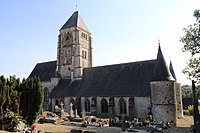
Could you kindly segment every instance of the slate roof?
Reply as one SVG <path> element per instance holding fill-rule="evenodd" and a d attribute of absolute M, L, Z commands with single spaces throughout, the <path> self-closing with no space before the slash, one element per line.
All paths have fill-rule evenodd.
<path fill-rule="evenodd" d="M 75 81 L 71 83 L 71 79 L 61 79 L 59 83 L 53 89 L 50 95 L 50 97 L 54 98 L 70 96 L 79 96 L 77 97 L 86 96 L 145 96 L 150 96 L 150 82 L 152 78 L 154 67 L 156 60 L 150 60 L 148 61 L 135 62 L 129 63 L 112 65 L 96 67 L 89 68 L 85 68 L 84 70 L 83 79 L 81 80 Z"/>
<path fill-rule="evenodd" d="M 70 96 L 77 96 L 77 92 L 78 93 L 80 88 L 79 88 L 81 81 L 82 80 L 76 80 L 73 82 L 72 83 L 70 79 L 61 79 L 57 85 L 58 86 L 55 86 L 49 96 L 49 97 L 54 98 L 58 98 Z"/>
<path fill-rule="evenodd" d="M 176 80 L 177 80 L 173 67 L 171 60 L 170 62 L 169 69 L 171 73 L 173 78 Z"/>
<path fill-rule="evenodd" d="M 78 27 L 84 29 L 84 30 L 89 32 L 89 30 L 85 23 L 84 22 L 78 11 L 75 11 L 72 15 L 62 27 L 60 30 L 61 30 L 74 27 Z"/>
<path fill-rule="evenodd" d="M 84 69 L 84 75 L 82 81 L 81 88 L 79 92 L 79 95 L 86 96 L 150 96 L 150 81 L 151 81 L 155 63 L 155 60 L 150 60 L 148 61 L 144 61 L 136 62 L 121 64 L 113 65 L 98 67 L 88 68 Z"/>
<path fill-rule="evenodd" d="M 159 46 L 158 51 L 157 58 L 154 70 L 153 77 L 152 81 L 174 81 L 175 79 L 173 78 L 168 66 L 169 65 L 167 65 L 161 50 L 160 45 Z"/>
<path fill-rule="evenodd" d="M 31 77 L 36 76 L 40 78 L 40 80 L 44 82 L 45 81 L 50 81 L 52 76 L 53 77 L 54 77 L 56 68 L 57 61 L 51 61 L 49 62 L 37 63 L 35 67 L 31 73 L 29 77 Z"/>

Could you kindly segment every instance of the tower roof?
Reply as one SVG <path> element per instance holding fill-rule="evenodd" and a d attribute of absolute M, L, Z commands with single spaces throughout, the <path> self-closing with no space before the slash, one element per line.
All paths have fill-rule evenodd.
<path fill-rule="evenodd" d="M 62 27 L 60 30 L 61 30 L 74 27 L 78 27 L 84 30 L 89 32 L 89 30 L 85 23 L 84 22 L 81 16 L 80 17 L 80 13 L 77 11 L 75 11 L 72 15 Z"/>
<path fill-rule="evenodd" d="M 169 69 L 174 79 L 177 80 L 173 67 L 171 60 L 170 62 Z"/>
<path fill-rule="evenodd" d="M 159 45 L 157 57 L 156 62 L 154 69 L 153 77 L 153 81 L 174 81 L 174 78 L 173 78 L 168 66 L 167 65 L 163 55 L 162 52 L 160 45 Z"/>

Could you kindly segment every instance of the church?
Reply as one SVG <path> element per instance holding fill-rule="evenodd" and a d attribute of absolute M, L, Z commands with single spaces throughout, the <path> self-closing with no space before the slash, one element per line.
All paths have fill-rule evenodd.
<path fill-rule="evenodd" d="M 125 116 L 129 119 L 138 118 L 144 118 L 151 114 L 154 120 L 161 121 L 170 122 L 175 125 L 178 117 L 182 117 L 183 113 L 182 106 L 180 83 L 178 83 L 173 69 L 172 62 L 168 66 L 165 60 L 160 45 L 159 45 L 156 59 L 110 65 L 93 67 L 93 52 L 91 32 L 89 30 L 83 19 L 78 11 L 75 11 L 72 15 L 61 28 L 59 31 L 57 49 L 57 60 L 48 62 L 37 63 L 30 75 L 30 77 L 37 76 L 40 78 L 44 91 L 44 99 L 43 110 L 48 110 L 55 112 L 59 110 L 61 102 L 63 104 L 65 112 L 72 113 L 75 117 L 79 115 L 94 116 L 108 118 L 110 114 L 121 117 L 121 116 Z"/>

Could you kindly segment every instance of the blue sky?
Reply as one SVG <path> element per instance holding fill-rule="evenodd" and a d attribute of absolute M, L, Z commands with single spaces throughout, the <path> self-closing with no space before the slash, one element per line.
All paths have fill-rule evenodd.
<path fill-rule="evenodd" d="M 0 62 L 0 75 L 6 75 L 4 76 L 14 75 L 21 78 L 27 78 L 33 69 L 36 63 L 55 60 L 57 52 L 57 38 L 59 30 L 66 21 L 76 10 L 76 5 L 77 3 L 77 8 L 92 33 L 94 53 L 94 65 L 97 66 L 138 61 L 143 60 L 155 59 L 157 54 L 158 44 L 158 38 L 160 41 L 162 50 L 167 62 L 171 59 L 179 82 L 184 84 L 187 83 L 185 74 L 184 76 L 181 72 L 190 53 L 182 53 L 182 44 L 178 41 L 183 34 L 182 29 L 190 24 L 194 24 L 195 20 L 193 13 L 195 9 L 200 9 L 200 0 L 144 0 L 125 0 L 127 1 L 117 0 L 113 1 L 103 0 L 99 1 L 95 0 L 44 0 L 36 0 L 32 1 L 22 0 L 0 0 Z"/>

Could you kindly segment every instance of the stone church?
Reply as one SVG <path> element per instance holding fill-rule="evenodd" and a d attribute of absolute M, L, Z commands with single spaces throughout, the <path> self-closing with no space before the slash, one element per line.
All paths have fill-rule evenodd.
<path fill-rule="evenodd" d="M 99 117 L 109 117 L 109 113 L 116 116 L 125 116 L 130 119 L 137 118 L 145 118 L 151 113 L 154 120 L 159 121 L 169 121 L 176 125 L 177 118 L 183 116 L 180 84 L 177 81 L 171 61 L 169 67 L 167 64 L 162 53 L 160 45 L 158 46 L 157 59 L 111 65 L 93 67 L 93 53 L 91 33 L 77 10 L 76 10 L 59 31 L 57 49 L 57 60 L 54 61 L 38 63 L 35 67 L 29 77 L 38 76 L 42 82 L 45 94 L 43 109 L 55 112 L 59 110 L 61 101 L 64 105 L 64 111 L 70 113 L 72 109 L 75 116 L 83 114 L 88 115 L 93 115 Z"/>

